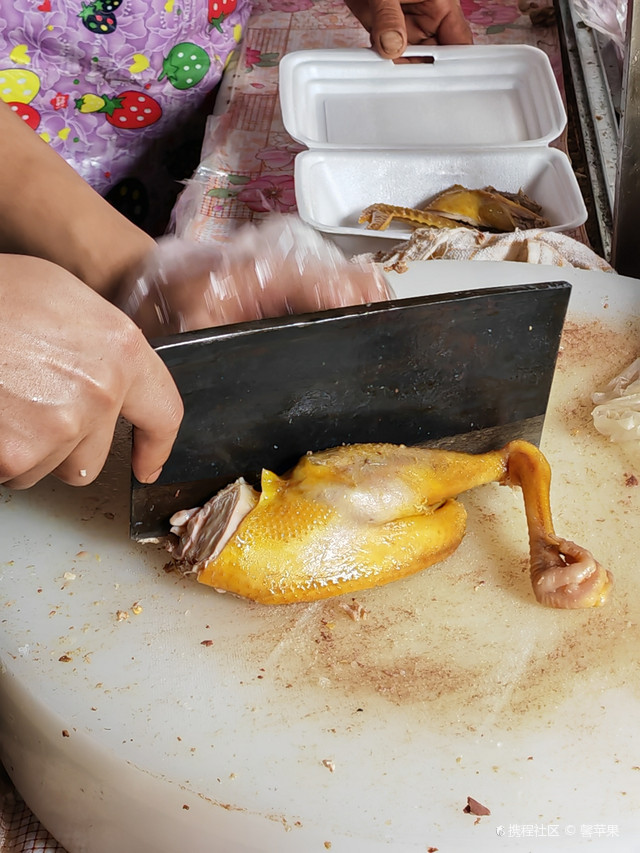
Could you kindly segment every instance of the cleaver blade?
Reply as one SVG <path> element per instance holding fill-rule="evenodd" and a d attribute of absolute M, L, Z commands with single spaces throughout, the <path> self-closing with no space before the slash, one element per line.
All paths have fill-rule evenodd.
<path fill-rule="evenodd" d="M 381 442 L 430 445 L 472 453 L 500 447 L 517 437 L 539 444 L 572 285 L 558 281 L 439 294 L 231 325 L 173 335 L 154 342 L 154 347 L 171 372 L 184 401 L 185 415 L 175 445 L 156 484 L 132 482 L 130 532 L 135 540 L 152 540 L 169 533 L 169 518 L 175 511 L 202 504 L 221 488 L 241 476 L 257 486 L 263 467 L 282 474 L 306 453 L 346 443 Z"/>

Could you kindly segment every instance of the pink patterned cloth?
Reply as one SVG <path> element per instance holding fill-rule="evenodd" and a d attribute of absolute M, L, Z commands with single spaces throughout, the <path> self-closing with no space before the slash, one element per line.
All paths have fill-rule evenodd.
<path fill-rule="evenodd" d="M 167 0 L 160 2 L 141 0 L 12 0 L 0 6 L 0 97 L 78 171 L 95 188 L 142 225 L 166 218 L 179 187 L 174 175 L 183 145 L 197 115 L 222 76 L 225 65 L 238 44 L 251 9 L 251 0 Z M 196 142 L 199 150 L 202 129 Z"/>

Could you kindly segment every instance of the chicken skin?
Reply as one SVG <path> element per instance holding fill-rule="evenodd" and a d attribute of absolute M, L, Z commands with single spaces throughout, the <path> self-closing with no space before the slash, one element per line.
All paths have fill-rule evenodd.
<path fill-rule="evenodd" d="M 420 208 L 412 208 L 382 203 L 372 204 L 361 212 L 358 222 L 367 225 L 368 230 L 382 231 L 387 229 L 393 220 L 406 222 L 415 227 L 455 228 L 464 225 L 500 232 L 513 232 L 520 229 L 547 228 L 550 222 L 541 215 L 541 207 L 521 190 L 517 193 L 500 192 L 491 186 L 471 190 L 457 184 L 450 187 L 431 199 L 428 204 Z"/>
<path fill-rule="evenodd" d="M 456 495 L 489 482 L 522 487 L 529 537 L 531 579 L 536 599 L 544 605 L 561 608 L 579 608 L 603 605 L 611 588 L 612 576 L 583 548 L 555 535 L 549 502 L 550 468 L 544 456 L 533 444 L 517 440 L 499 450 L 478 454 L 386 444 L 353 444 L 307 455 L 283 477 L 264 469 L 260 494 L 241 480 L 225 489 L 202 508 L 178 513 L 171 519 L 177 542 L 172 548 L 176 562 L 196 573 L 199 582 L 265 604 L 307 602 L 375 587 L 409 576 L 450 556 L 459 545 L 465 533 L 466 512 Z"/>
<path fill-rule="evenodd" d="M 550 222 L 540 215 L 541 207 L 521 191 L 517 193 L 501 193 L 489 186 L 482 189 L 470 190 L 458 185 L 454 185 L 433 198 L 426 207 L 427 210 L 479 228 L 486 228 L 500 232 L 511 232 L 518 229 L 535 228 L 546 228 Z"/>

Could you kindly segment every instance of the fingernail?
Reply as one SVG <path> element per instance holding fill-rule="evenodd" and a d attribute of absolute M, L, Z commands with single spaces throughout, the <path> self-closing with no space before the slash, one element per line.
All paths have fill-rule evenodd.
<path fill-rule="evenodd" d="M 162 466 L 159 468 L 146 478 L 144 482 L 148 483 L 148 484 L 152 483 L 156 481 L 160 475 L 162 471 Z"/>
<path fill-rule="evenodd" d="M 383 51 L 388 54 L 397 54 L 403 50 L 404 42 L 402 35 L 396 31 L 388 31 L 380 34 L 380 45 Z"/>

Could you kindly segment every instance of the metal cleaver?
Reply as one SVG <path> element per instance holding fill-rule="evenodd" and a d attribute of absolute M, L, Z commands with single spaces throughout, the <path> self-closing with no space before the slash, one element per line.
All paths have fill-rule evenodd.
<path fill-rule="evenodd" d="M 170 516 L 177 510 L 201 504 L 222 487 L 241 476 L 257 486 L 262 467 L 283 473 L 308 451 L 357 442 L 425 443 L 475 453 L 499 446 L 516 437 L 539 443 L 571 286 L 561 281 L 433 295 L 212 328 L 168 337 L 153 343 L 172 374 L 184 400 L 185 414 L 176 442 L 159 480 L 151 485 L 132 482 L 131 537 L 140 541 L 168 534 Z"/>

